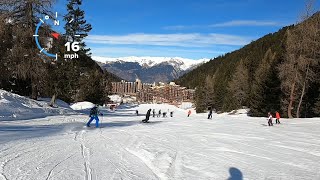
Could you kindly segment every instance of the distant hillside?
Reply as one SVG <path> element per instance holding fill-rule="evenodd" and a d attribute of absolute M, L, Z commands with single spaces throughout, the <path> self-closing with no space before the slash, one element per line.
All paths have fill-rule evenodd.
<path fill-rule="evenodd" d="M 286 38 L 285 36 L 287 28 L 293 28 L 292 27 L 286 27 L 281 29 L 275 33 L 271 33 L 255 41 L 254 41 L 240 49 L 215 58 L 212 60 L 199 66 L 188 73 L 175 80 L 176 83 L 183 85 L 190 88 L 194 88 L 203 84 L 205 79 L 207 75 L 214 75 L 219 69 L 217 76 L 222 76 L 228 80 L 232 77 L 232 75 L 235 71 L 237 65 L 242 58 L 250 67 L 250 74 L 252 75 L 267 51 L 270 47 L 273 51 L 279 52 L 279 57 L 285 50 L 284 46 Z"/>
<path fill-rule="evenodd" d="M 257 116 L 266 116 L 267 112 L 271 112 L 280 111 L 285 117 L 287 113 L 288 97 L 288 91 L 284 87 L 292 88 L 283 80 L 285 77 L 289 78 L 295 75 L 288 75 L 290 72 L 284 69 L 279 66 L 288 60 L 288 34 L 292 37 L 297 36 L 292 41 L 290 46 L 297 46 L 296 43 L 305 43 L 306 45 L 301 47 L 307 49 L 298 52 L 307 59 L 310 55 L 302 53 L 309 52 L 310 48 L 318 49 L 320 43 L 319 36 L 319 28 L 314 29 L 318 35 L 313 35 L 314 39 L 309 44 L 302 41 L 312 36 L 309 29 L 310 26 L 317 27 L 320 23 L 320 14 L 316 13 L 312 17 L 300 24 L 295 26 L 284 27 L 275 33 L 271 33 L 247 45 L 240 49 L 216 58 L 206 63 L 199 66 L 188 73 L 175 80 L 176 83 L 189 88 L 197 88 L 196 93 L 196 104 L 198 112 L 203 112 L 210 106 L 219 111 L 228 111 L 246 106 L 251 108 L 250 115 Z M 308 117 L 319 115 L 320 110 L 315 107 L 317 103 L 320 104 L 319 85 L 319 81 L 313 81 L 306 86 L 302 86 L 304 81 L 308 80 L 306 68 L 308 68 L 297 60 L 296 64 L 292 64 L 291 68 L 301 66 L 301 71 L 295 70 L 300 75 L 295 79 L 301 81 L 296 83 L 296 88 L 292 91 L 295 98 L 293 104 L 295 112 L 299 101 L 303 100 L 300 106 L 301 115 Z M 312 70 L 316 72 L 320 72 L 319 65 L 308 64 L 313 65 Z M 305 94 L 301 94 L 303 88 L 305 88 Z M 302 34 L 302 27 L 306 29 Z M 320 61 L 319 56 L 313 58 L 318 58 L 318 62 Z M 286 72 L 287 76 L 283 76 Z M 309 33 L 309 36 L 304 34 Z M 312 47 L 311 43 L 315 44 Z M 290 53 L 295 54 L 295 52 Z"/>

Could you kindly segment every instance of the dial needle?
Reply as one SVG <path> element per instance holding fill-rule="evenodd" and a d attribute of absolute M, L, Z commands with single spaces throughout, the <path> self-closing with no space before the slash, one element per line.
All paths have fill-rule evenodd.
<path fill-rule="evenodd" d="M 59 33 L 51 33 L 52 36 L 56 39 L 58 39 L 60 35 Z"/>

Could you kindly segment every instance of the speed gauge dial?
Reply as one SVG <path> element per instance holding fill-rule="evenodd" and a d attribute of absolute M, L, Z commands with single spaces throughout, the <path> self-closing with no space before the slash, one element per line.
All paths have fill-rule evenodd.
<path fill-rule="evenodd" d="M 58 14 L 56 11 L 55 15 L 55 19 L 51 18 L 50 17 L 49 15 L 45 15 L 44 18 L 40 18 L 39 21 L 39 23 L 37 24 L 34 36 L 37 47 L 41 53 L 51 58 L 55 58 L 57 60 L 58 58 L 58 53 L 52 53 L 48 52 L 47 48 L 45 48 L 40 44 L 39 39 L 39 29 L 45 24 L 49 24 L 51 20 L 51 23 L 53 23 L 53 26 L 60 26 L 60 22 L 58 19 Z M 59 56 L 63 57 L 65 59 L 74 59 L 79 57 L 79 55 L 75 52 L 78 52 L 80 49 L 80 43 L 78 42 L 68 42 L 65 44 L 66 50 L 66 52 L 73 52 L 70 54 L 66 53 Z M 51 34 L 52 38 L 59 40 L 60 34 L 56 32 L 52 32 Z M 72 23 L 73 21 L 73 19 L 68 22 L 68 23 Z M 80 35 L 75 35 L 75 37 L 80 37 Z"/>

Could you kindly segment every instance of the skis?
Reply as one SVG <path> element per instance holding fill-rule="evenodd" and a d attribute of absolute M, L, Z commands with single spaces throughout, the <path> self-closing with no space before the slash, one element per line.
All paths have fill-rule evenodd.
<path fill-rule="evenodd" d="M 145 119 L 140 122 L 145 123 L 150 123 L 147 121 L 150 121 Z"/>

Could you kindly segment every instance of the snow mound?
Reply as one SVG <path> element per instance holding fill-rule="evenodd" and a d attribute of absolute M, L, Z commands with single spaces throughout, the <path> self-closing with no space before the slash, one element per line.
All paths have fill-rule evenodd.
<path fill-rule="evenodd" d="M 73 114 L 77 113 L 68 107 L 60 107 L 56 108 L 50 107 L 46 101 L 38 101 L 34 100 L 15 94 L 2 90 L 0 90 L 0 121 L 3 120 L 22 120 L 29 119 L 38 118 L 55 115 Z"/>
<path fill-rule="evenodd" d="M 109 100 L 115 103 L 121 103 L 122 102 L 122 98 L 118 95 L 109 95 L 108 97 L 111 99 Z"/>
<path fill-rule="evenodd" d="M 193 103 L 189 102 L 182 102 L 178 107 L 182 109 L 189 109 L 193 107 Z"/>
<path fill-rule="evenodd" d="M 228 113 L 228 115 L 247 115 L 249 111 L 249 109 L 237 109 L 239 110 L 234 110 Z"/>
<path fill-rule="evenodd" d="M 79 102 L 75 103 L 69 107 L 71 107 L 71 109 L 76 110 L 81 110 L 90 109 L 94 107 L 96 105 L 90 102 L 85 101 L 83 102 Z"/>
<path fill-rule="evenodd" d="M 70 105 L 67 103 L 59 99 L 56 99 L 56 101 L 54 105 L 56 107 L 70 108 Z M 43 101 L 47 103 L 50 103 L 51 99 L 52 98 L 38 98 L 38 101 Z"/>

